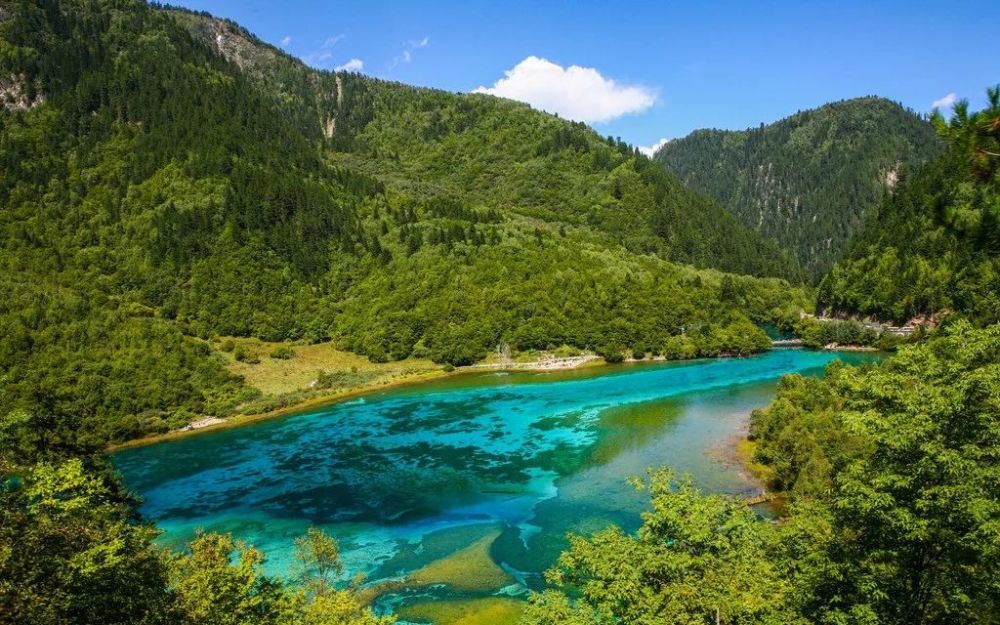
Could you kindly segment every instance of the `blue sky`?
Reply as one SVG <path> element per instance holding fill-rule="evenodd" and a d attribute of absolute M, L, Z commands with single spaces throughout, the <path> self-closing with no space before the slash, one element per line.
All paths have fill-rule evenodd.
<path fill-rule="evenodd" d="M 649 146 L 662 138 L 675 138 L 701 127 L 747 128 L 834 100 L 865 95 L 882 95 L 920 111 L 929 111 L 933 102 L 965 97 L 980 105 L 986 86 L 1000 82 L 1000 0 L 941 2 L 872 1 L 812 2 L 535 2 L 518 0 L 447 2 L 339 2 L 316 0 L 175 0 L 176 4 L 234 19 L 262 38 L 317 67 L 329 69 L 349 64 L 372 76 L 455 91 L 470 91 L 480 87 L 591 123 L 601 134 L 619 136 L 633 144 Z"/>

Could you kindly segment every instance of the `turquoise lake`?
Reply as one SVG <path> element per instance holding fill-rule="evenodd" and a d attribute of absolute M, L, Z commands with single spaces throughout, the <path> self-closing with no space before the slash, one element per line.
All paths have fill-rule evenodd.
<path fill-rule="evenodd" d="M 781 375 L 793 372 L 818 376 L 834 358 L 852 363 L 875 358 L 870 355 L 783 349 L 748 358 L 622 365 L 552 373 L 480 373 L 373 394 L 284 418 L 120 452 L 112 458 L 129 486 L 144 498 L 143 513 L 163 530 L 162 543 L 180 548 L 199 530 L 230 532 L 267 553 L 267 570 L 280 575 L 289 569 L 293 538 L 318 525 L 339 540 L 349 574 L 364 573 L 369 581 L 399 578 L 489 536 L 488 557 L 509 575 L 511 583 L 478 595 L 440 585 L 382 593 L 381 610 L 420 599 L 504 594 L 517 595 L 540 584 L 540 576 L 565 545 L 566 532 L 593 532 L 613 523 L 634 529 L 647 500 L 626 483 L 627 477 L 644 475 L 647 468 L 669 464 L 707 491 L 741 494 L 760 490 L 732 458 L 733 443 L 744 433 L 751 410 L 769 404 Z"/>

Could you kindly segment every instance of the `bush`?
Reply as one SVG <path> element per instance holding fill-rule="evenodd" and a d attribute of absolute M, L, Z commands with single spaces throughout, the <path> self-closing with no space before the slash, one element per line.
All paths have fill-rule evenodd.
<path fill-rule="evenodd" d="M 681 360 L 695 358 L 698 354 L 698 350 L 693 341 L 686 336 L 671 336 L 666 339 L 661 349 L 662 355 L 668 360 Z"/>
<path fill-rule="evenodd" d="M 269 355 L 271 359 L 277 359 L 286 360 L 290 359 L 294 357 L 294 351 L 290 347 L 286 346 L 279 346 L 272 350 Z"/>
<path fill-rule="evenodd" d="M 796 327 L 797 333 L 803 340 L 804 344 L 811 347 L 821 347 L 830 343 L 836 343 L 840 345 L 873 345 L 879 340 L 879 334 L 854 320 L 830 320 L 822 321 L 810 319 L 803 319 Z"/>
<path fill-rule="evenodd" d="M 596 353 L 609 363 L 619 363 L 624 361 L 624 348 L 619 345 L 605 345 L 597 349 Z"/>
<path fill-rule="evenodd" d="M 258 364 L 260 361 L 259 357 L 255 354 L 248 351 L 242 347 L 237 347 L 234 352 L 234 357 L 236 361 L 251 364 Z"/>
<path fill-rule="evenodd" d="M 232 352 L 235 348 L 235 343 L 232 339 L 228 339 L 223 341 L 220 346 L 220 350 L 227 353 Z"/>
<path fill-rule="evenodd" d="M 353 366 L 351 371 L 339 371 L 319 372 L 316 381 L 315 388 L 320 389 L 343 389 L 359 387 L 373 380 L 378 374 L 374 371 L 369 371 L 359 372 Z"/>

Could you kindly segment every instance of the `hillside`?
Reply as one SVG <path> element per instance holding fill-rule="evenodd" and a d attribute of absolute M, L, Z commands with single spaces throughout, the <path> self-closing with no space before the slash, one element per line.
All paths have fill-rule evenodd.
<path fill-rule="evenodd" d="M 875 96 L 830 103 L 816 109 L 804 111 L 774 123 L 742 131 L 700 130 L 666 145 L 653 157 L 685 184 L 712 197 L 729 209 L 743 224 L 775 240 L 792 251 L 811 276 L 819 277 L 839 258 L 852 235 L 859 230 L 868 211 L 893 189 L 900 176 L 940 153 L 941 147 L 930 124 L 896 103 Z"/>
<path fill-rule="evenodd" d="M 121 440 L 182 425 L 200 415 L 227 415 L 260 394 L 225 369 L 218 336 L 333 344 L 379 361 L 419 357 L 461 366 L 482 358 L 502 341 L 522 350 L 568 345 L 618 357 L 626 351 L 665 351 L 687 356 L 756 349 L 761 335 L 749 322 L 774 321 L 795 311 L 804 294 L 781 279 L 725 275 L 721 272 L 796 277 L 797 265 L 773 244 L 741 226 L 716 203 L 688 189 L 628 146 L 603 139 L 590 130 L 513 102 L 480 95 L 460 95 L 387 83 L 356 75 L 313 71 L 234 25 L 208 16 L 128 2 L 104 4 L 68 1 L 1 4 L 0 75 L 8 76 L 0 119 L 0 281 L 7 296 L 0 304 L 0 414 L 30 414 L 52 420 L 51 436 L 84 434 L 95 442 Z"/>
<path fill-rule="evenodd" d="M 862 232 L 856 237 L 844 259 L 837 263 L 819 286 L 819 305 L 833 313 L 868 315 L 903 322 L 915 316 L 952 311 L 983 325 L 1000 321 L 1000 89 L 990 89 L 988 107 L 978 112 L 969 112 L 966 103 L 959 104 L 949 122 L 938 116 L 935 123 L 949 144 L 948 152 L 901 183 L 899 189 L 873 212 Z"/>
<path fill-rule="evenodd" d="M 315 71 L 259 40 L 236 24 L 204 15 L 176 10 L 169 12 L 199 40 L 233 63 L 263 91 L 284 106 L 294 105 L 303 120 L 301 131 L 309 137 L 324 136 L 326 153 L 332 161 L 372 175 L 389 186 L 413 195 L 454 195 L 471 202 L 545 222 L 579 225 L 637 253 L 651 253 L 668 260 L 743 274 L 798 277 L 798 267 L 777 246 L 744 229 L 716 203 L 683 187 L 675 177 L 665 176 L 628 145 L 599 136 L 584 124 L 569 122 L 535 110 L 524 104 L 475 94 L 459 94 L 375 80 L 361 75 Z"/>

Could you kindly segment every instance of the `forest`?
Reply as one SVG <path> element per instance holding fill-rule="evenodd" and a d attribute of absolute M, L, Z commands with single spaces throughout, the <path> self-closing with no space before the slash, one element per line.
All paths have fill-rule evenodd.
<path fill-rule="evenodd" d="M 259 42 L 234 24 L 139 3 L 51 2 L 20 2 L 0 26 L 3 71 L 16 76 L 32 99 L 0 112 L 3 178 L 0 182 L 0 280 L 10 296 L 0 303 L 0 411 L 47 411 L 104 441 L 120 441 L 181 426 L 201 415 L 225 416 L 256 398 L 256 392 L 226 371 L 212 339 L 227 336 L 310 343 L 327 341 L 380 362 L 418 356 L 453 366 L 479 361 L 503 342 L 524 350 L 570 345 L 616 358 L 638 350 L 691 356 L 756 351 L 767 341 L 750 323 L 781 322 L 809 304 L 807 292 L 793 283 L 800 270 L 790 256 L 736 222 L 720 205 L 694 193 L 624 143 L 508 100 L 406 87 L 351 74 L 319 73 Z"/>
<path fill-rule="evenodd" d="M 743 223 L 792 250 L 812 280 L 819 280 L 839 258 L 854 236 L 862 230 L 867 216 L 899 180 L 942 152 L 942 142 L 926 119 L 894 102 L 879 97 L 865 97 L 831 103 L 815 109 L 801 111 L 777 122 L 742 131 L 700 130 L 668 143 L 653 157 L 687 185 L 716 199 Z"/>
<path fill-rule="evenodd" d="M 866 317 L 901 323 L 922 315 L 937 323 L 877 365 L 829 367 L 824 378 L 784 377 L 772 406 L 752 414 L 750 464 L 784 504 L 771 523 L 736 498 L 705 494 L 666 468 L 634 483 L 650 497 L 640 530 L 575 535 L 526 609 L 525 625 L 695 623 L 875 625 L 997 623 L 1000 596 L 1000 88 L 990 88 L 986 108 L 973 112 L 965 102 L 927 122 L 878 98 L 849 101 L 798 116 L 779 129 L 692 136 L 690 171 L 677 166 L 683 144 L 651 160 L 621 140 L 510 100 L 412 87 L 350 73 L 314 71 L 229 21 L 135 0 L 3 0 L 0 4 L 0 76 L 5 77 L 0 123 L 0 527 L 0 622 L 16 624 L 389 625 L 394 617 L 374 615 L 358 591 L 361 580 L 346 580 L 337 541 L 317 530 L 297 538 L 294 581 L 267 575 L 262 552 L 227 535 L 205 533 L 180 553 L 163 548 L 104 453 L 108 444 L 171 430 L 204 416 L 229 416 L 261 395 L 227 367 L 218 347 L 225 337 L 251 337 L 290 344 L 329 343 L 377 362 L 424 358 L 449 367 L 475 364 L 502 342 L 522 351 L 572 346 L 614 360 L 653 353 L 671 359 L 750 354 L 771 348 L 762 325 L 798 330 L 808 342 L 879 342 L 851 320 Z M 707 185 L 720 161 L 735 172 L 778 141 L 813 152 L 819 137 L 824 148 L 807 159 L 794 149 L 774 162 L 836 169 L 855 180 L 901 165 L 891 190 L 871 183 L 852 190 L 850 211 L 838 206 L 846 179 L 802 168 L 801 177 L 827 180 L 808 196 L 787 171 L 773 194 L 756 197 L 750 177 L 735 192 Z M 754 226 L 760 208 L 802 196 L 819 226 L 811 231 L 777 219 Z M 849 321 L 820 328 L 800 322 L 800 312 L 814 309 Z M 856 123 L 871 141 L 856 146 L 838 133 Z"/>
<path fill-rule="evenodd" d="M 938 114 L 932 120 L 950 145 L 946 153 L 905 180 L 898 192 L 885 199 L 870 216 L 869 223 L 853 242 L 844 258 L 825 276 L 819 287 L 818 305 L 833 312 L 845 312 L 901 321 L 948 311 L 985 323 L 1000 322 L 1000 172 L 1000 86 L 988 90 L 987 107 L 973 113 L 965 102 L 959 102 L 949 120 Z"/>

